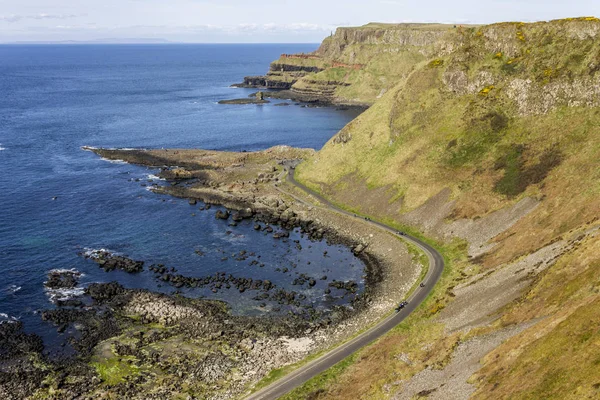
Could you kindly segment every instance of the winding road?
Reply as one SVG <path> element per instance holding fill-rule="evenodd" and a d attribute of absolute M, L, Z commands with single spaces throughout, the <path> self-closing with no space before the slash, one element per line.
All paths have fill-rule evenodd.
<path fill-rule="evenodd" d="M 302 366 L 266 387 L 247 397 L 246 400 L 267 400 L 276 399 L 307 382 L 307 381 L 330 368 L 363 347 L 378 339 L 404 320 L 409 314 L 415 310 L 431 291 L 441 276 L 444 268 L 444 260 L 440 253 L 426 243 L 417 238 L 404 234 L 399 234 L 395 229 L 376 221 L 366 220 L 364 221 L 391 233 L 399 236 L 404 240 L 415 245 L 425 253 L 430 261 L 428 271 L 423 281 L 424 287 L 418 287 L 407 300 L 408 304 L 400 311 L 384 319 L 368 330 L 312 361 Z M 297 187 L 318 200 L 325 208 L 353 218 L 362 218 L 337 207 L 317 193 L 294 180 L 293 174 L 287 173 L 287 182 Z M 306 204 L 302 199 L 277 187 L 280 191 L 289 195 Z"/>

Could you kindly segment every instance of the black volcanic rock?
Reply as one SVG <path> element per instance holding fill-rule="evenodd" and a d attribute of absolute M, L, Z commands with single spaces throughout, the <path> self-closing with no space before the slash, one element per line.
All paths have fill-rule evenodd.
<path fill-rule="evenodd" d="M 144 263 L 143 261 L 136 261 L 124 256 L 115 255 L 105 250 L 95 250 L 80 254 L 86 258 L 94 261 L 102 268 L 106 271 L 112 271 L 116 269 L 122 270 L 128 273 L 138 273 L 142 271 Z"/>
<path fill-rule="evenodd" d="M 75 287 L 78 284 L 80 275 L 82 274 L 77 271 L 73 270 L 53 270 L 48 273 L 48 279 L 45 283 L 45 286 L 51 289 L 70 289 Z"/>

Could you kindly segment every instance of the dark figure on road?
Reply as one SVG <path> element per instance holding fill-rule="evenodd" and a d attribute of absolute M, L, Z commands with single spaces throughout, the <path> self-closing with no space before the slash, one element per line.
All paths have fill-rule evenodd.
<path fill-rule="evenodd" d="M 398 312 L 403 309 L 407 304 L 408 306 L 408 302 L 406 301 L 404 301 L 400 303 L 399 304 L 395 310 L 397 312 Z"/>

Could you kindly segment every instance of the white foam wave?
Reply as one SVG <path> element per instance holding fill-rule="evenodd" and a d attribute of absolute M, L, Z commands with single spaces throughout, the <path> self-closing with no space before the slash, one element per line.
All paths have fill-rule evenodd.
<path fill-rule="evenodd" d="M 158 187 L 157 185 L 153 185 L 151 186 L 147 186 L 145 189 L 146 191 L 155 192 Z"/>
<path fill-rule="evenodd" d="M 84 276 L 84 274 L 74 268 L 70 268 L 72 269 L 53 269 L 48 272 L 51 273 L 60 273 L 58 274 L 66 273 L 70 273 L 74 274 L 78 276 Z"/>
<path fill-rule="evenodd" d="M 76 287 L 74 288 L 45 288 L 45 291 L 49 298 L 51 302 L 63 301 L 78 297 L 83 295 L 86 289 L 82 287 Z M 53 269 L 48 272 L 51 273 L 56 273 L 60 274 L 69 273 L 79 277 L 86 276 L 84 274 L 74 268 L 70 269 Z"/>
<path fill-rule="evenodd" d="M 106 161 L 110 163 L 117 164 L 126 164 L 128 163 L 123 160 L 117 159 L 115 160 L 109 159 L 102 157 L 101 156 L 101 160 Z"/>
<path fill-rule="evenodd" d="M 0 151 L 6 150 L 6 148 L 1 146 L 1 143 L 0 145 Z"/>
<path fill-rule="evenodd" d="M 82 145 L 81 149 L 87 151 L 102 150 L 106 150 L 113 151 L 115 150 L 124 151 L 145 150 L 145 148 L 131 148 L 107 147 L 84 146 L 83 146 Z"/>
<path fill-rule="evenodd" d="M 79 297 L 85 294 L 85 287 L 77 287 L 73 288 L 65 289 L 67 288 L 51 289 L 47 288 L 45 291 L 48 296 L 50 301 L 54 303 L 60 301 L 64 301 Z"/>
<path fill-rule="evenodd" d="M 86 258 L 96 259 L 102 256 L 108 255 L 112 255 L 116 254 L 116 253 L 110 250 L 103 248 L 98 249 L 94 249 L 88 248 L 86 247 L 82 253 L 83 256 L 88 257 Z"/>
<path fill-rule="evenodd" d="M 0 324 L 3 323 L 9 323 L 18 321 L 18 318 L 13 316 L 9 316 L 8 314 L 4 313 L 0 313 Z"/>
<path fill-rule="evenodd" d="M 147 177 L 147 179 L 151 180 L 166 181 L 166 179 L 160 177 L 153 174 L 148 174 Z"/>

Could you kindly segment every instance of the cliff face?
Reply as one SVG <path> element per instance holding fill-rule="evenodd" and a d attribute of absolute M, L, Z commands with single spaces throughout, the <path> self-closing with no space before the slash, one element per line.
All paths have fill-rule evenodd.
<path fill-rule="evenodd" d="M 331 98 L 336 102 L 373 102 L 371 107 L 330 140 L 323 149 L 297 168 L 296 178 L 352 210 L 422 232 L 445 246 L 451 267 L 430 300 L 403 330 L 376 345 L 338 381 L 354 383 L 327 388 L 331 396 L 378 397 L 395 387 L 399 398 L 410 398 L 423 390 L 438 390 L 440 396 L 458 386 L 478 398 L 581 398 L 598 396 L 600 373 L 592 360 L 600 358 L 600 350 L 589 343 L 600 343 L 600 332 L 585 321 L 598 318 L 600 255 L 596 250 L 600 242 L 600 21 L 591 17 L 530 24 L 504 23 L 478 27 L 407 25 L 396 27 L 373 24 L 364 27 L 339 29 L 315 54 L 322 58 L 362 67 L 333 67 L 300 78 L 291 91 L 313 87 L 320 77 L 333 76 L 347 86 L 335 85 Z M 453 356 L 466 349 L 468 339 L 488 344 L 475 363 L 460 370 L 472 371 L 458 381 L 450 379 L 436 381 L 425 368 L 432 365 L 452 376 Z M 361 371 L 372 371 L 369 377 L 360 376 Z M 399 353 L 410 362 L 398 362 Z"/>
<path fill-rule="evenodd" d="M 318 50 L 309 54 L 283 55 L 271 64 L 267 75 L 259 77 L 246 77 L 243 83 L 238 86 L 289 90 L 289 97 L 307 101 L 318 101 L 326 103 L 356 105 L 370 105 L 401 79 L 406 77 L 418 64 L 433 56 L 452 50 L 456 28 L 451 25 L 425 24 L 402 24 L 398 25 L 370 24 L 357 28 L 338 28 L 335 34 L 325 39 Z"/>

